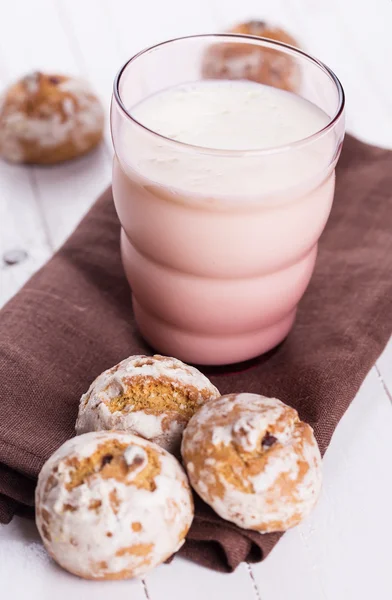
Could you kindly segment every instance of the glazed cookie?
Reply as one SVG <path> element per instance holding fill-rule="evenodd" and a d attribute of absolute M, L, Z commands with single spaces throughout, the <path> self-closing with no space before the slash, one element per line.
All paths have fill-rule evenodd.
<path fill-rule="evenodd" d="M 244 79 L 253 81 L 289 91 L 294 91 L 298 89 L 300 79 L 298 66 L 293 58 L 289 54 L 285 54 L 274 49 L 250 44 L 243 44 L 225 42 L 213 44 L 207 51 L 203 61 L 202 76 L 209 79 Z M 262 37 L 281 42 L 293 46 L 298 46 L 296 40 L 283 30 L 279 28 L 272 27 L 262 21 L 249 21 L 238 25 L 227 31 L 230 33 Z"/>
<path fill-rule="evenodd" d="M 0 155 L 8 161 L 20 163 L 51 164 L 78 157 L 89 151 L 101 141 L 103 135 L 104 113 L 101 104 L 85 81 L 62 75 L 48 75 L 36 72 L 25 77 L 10 87 L 3 96 L 0 105 Z"/>
<path fill-rule="evenodd" d="M 192 485 L 197 492 L 222 518 L 232 522 L 243 528 L 263 532 L 284 531 L 298 524 L 313 508 L 319 495 L 322 477 L 320 452 L 311 427 L 300 420 L 296 411 L 275 398 L 269 398 L 255 394 L 242 393 L 227 395 L 206 404 L 193 416 L 184 432 L 182 447 L 182 455 Z"/>
<path fill-rule="evenodd" d="M 193 518 L 193 503 L 190 488 L 184 471 L 176 459 L 155 444 L 124 432 L 92 432 L 72 439 L 63 444 L 44 465 L 40 473 L 36 490 L 36 523 L 47 551 L 65 570 L 87 579 L 123 579 L 142 575 L 167 559 L 182 546 Z"/>
<path fill-rule="evenodd" d="M 219 397 L 219 392 L 204 375 L 194 368 L 185 364 L 177 359 L 157 355 L 153 356 L 131 356 L 112 368 L 104 372 L 93 382 L 88 391 L 80 400 L 79 413 L 75 428 L 78 434 L 89 431 L 108 430 L 112 429 L 125 430 L 151 440 L 172 452 L 179 451 L 182 433 L 189 419 L 202 404 L 211 399 Z"/>

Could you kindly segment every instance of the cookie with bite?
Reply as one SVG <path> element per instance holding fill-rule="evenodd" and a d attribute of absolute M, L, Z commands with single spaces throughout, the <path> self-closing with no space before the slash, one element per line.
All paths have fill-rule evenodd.
<path fill-rule="evenodd" d="M 220 395 L 216 387 L 198 370 L 174 358 L 157 355 L 151 356 L 138 355 L 129 357 L 113 367 L 103 372 L 91 385 L 86 394 L 81 397 L 76 427 L 77 434 L 93 431 L 116 429 L 128 431 L 155 442 L 171 452 L 179 452 L 182 433 L 191 416 L 206 402 Z"/>

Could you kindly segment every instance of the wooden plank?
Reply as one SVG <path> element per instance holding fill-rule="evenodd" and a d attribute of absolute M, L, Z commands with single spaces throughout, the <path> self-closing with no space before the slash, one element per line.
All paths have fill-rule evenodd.
<path fill-rule="evenodd" d="M 146 585 L 149 600 L 205 600 L 232 599 L 261 600 L 258 596 L 248 570 L 245 564 L 241 564 L 233 574 L 222 574 L 199 566 L 189 561 L 176 557 L 170 565 L 163 565 L 149 574 L 146 579 Z M 263 600 L 270 600 L 267 595 Z M 280 598 L 275 595 L 275 599 Z"/>
<path fill-rule="evenodd" d="M 139 5 L 136 10 L 135 5 L 127 0 L 84 0 L 82 4 L 77 0 L 58 0 L 57 4 L 60 10 L 63 25 L 68 33 L 74 55 L 83 66 L 85 72 L 104 100 L 105 106 L 109 107 L 112 91 L 114 77 L 123 63 L 145 47 L 172 37 L 210 30 L 212 25 L 212 17 L 206 14 L 209 3 L 205 1 L 197 6 L 181 3 L 177 0 L 168 0 L 163 3 L 148 0 Z M 90 17 L 94 13 L 94 20 Z"/>
<path fill-rule="evenodd" d="M 381 385 L 385 388 L 386 393 L 390 400 L 392 406 L 392 337 L 376 364 L 377 372 Z"/>
<path fill-rule="evenodd" d="M 216 27 L 211 3 L 205 0 L 196 3 L 192 2 L 182 2 L 178 0 L 165 0 L 165 2 L 157 2 L 153 0 L 145 0 L 137 6 L 126 0 L 100 0 L 106 8 L 107 15 L 111 14 L 114 28 L 119 39 L 119 43 L 125 60 L 145 47 L 173 38 L 188 35 L 213 32 Z"/>
<path fill-rule="evenodd" d="M 51 0 L 38 0 L 33 3 L 27 3 L 23 0 L 15 0 L 7 10 L 7 21 L 0 20 L 0 51 L 2 55 L 12 56 L 12 61 L 9 67 L 8 79 L 12 79 L 30 70 L 39 69 L 46 71 L 63 72 L 78 76 L 83 75 L 83 65 L 78 62 L 79 56 L 72 51 L 72 40 L 69 42 L 59 13 Z M 60 246 L 98 195 L 109 184 L 111 169 L 110 152 L 102 146 L 93 153 L 78 160 L 47 168 L 31 167 L 26 170 L 33 185 L 32 193 L 40 209 L 49 238 L 49 243 L 54 249 Z M 45 15 L 45 19 L 37 19 L 37 14 Z M 32 21 L 35 25 L 34 30 L 30 27 Z M 18 36 L 13 35 L 17 29 Z M 24 13 L 24 19 L 19 18 Z"/>
<path fill-rule="evenodd" d="M 357 55 L 355 64 L 362 74 L 361 78 L 364 86 L 371 88 L 378 97 L 390 117 L 389 138 L 387 138 L 387 146 L 392 147 L 392 123 L 391 119 L 392 103 L 392 91 L 390 78 L 386 75 L 386 64 L 392 59 L 392 38 L 390 31 L 392 20 L 392 2 L 385 0 L 378 1 L 376 6 L 368 2 L 358 2 L 358 0 L 331 0 L 330 9 L 334 16 L 341 24 L 350 45 Z"/>
<path fill-rule="evenodd" d="M 102 100 L 107 115 L 105 131 L 106 151 L 108 158 L 112 157 L 112 148 L 110 136 L 109 111 L 114 78 L 116 73 L 123 61 L 119 54 L 118 40 L 114 30 L 111 25 L 110 11 L 106 14 L 100 0 L 85 0 L 81 3 L 77 0 L 56 0 L 57 11 L 67 37 L 69 49 L 78 65 L 82 76 L 89 80 L 94 89 Z"/>
<path fill-rule="evenodd" d="M 303 525 L 287 533 L 265 562 L 253 568 L 262 598 L 273 599 L 279 589 L 279 598 L 300 598 L 304 600 L 346 600 L 350 598 L 387 598 L 392 590 L 390 580 L 390 541 L 392 534 L 392 520 L 389 515 L 392 501 L 392 482 L 389 476 L 392 451 L 392 412 L 390 402 L 373 369 L 365 381 L 360 391 L 337 428 L 324 460 L 324 485 L 321 498 L 315 510 Z"/>
<path fill-rule="evenodd" d="M 45 263 L 52 253 L 50 241 L 43 216 L 38 206 L 35 190 L 30 171 L 21 166 L 12 165 L 0 160 L 0 179 L 1 183 L 0 206 L 0 308 L 24 284 L 31 275 Z M 4 89 L 12 77 L 12 68 L 6 58 L 7 54 L 2 44 L 5 40 L 0 40 L 0 88 Z M 26 252 L 26 258 L 16 264 L 9 265 L 3 260 L 13 251 Z M 0 39 L 1 35 L 1 21 L 0 23 Z"/>
<path fill-rule="evenodd" d="M 0 207 L 0 307 L 21 287 L 34 272 L 44 264 L 51 254 L 51 249 L 43 221 L 37 207 L 33 189 L 30 184 L 28 174 L 23 167 L 13 166 L 0 162 L 0 178 L 1 182 Z M 9 252 L 14 250 L 25 251 L 27 255 L 26 259 L 14 265 L 6 265 L 3 259 Z"/>
<path fill-rule="evenodd" d="M 40 204 L 46 220 L 52 245 L 55 250 L 60 246 L 74 229 L 82 217 L 103 190 L 109 185 L 111 177 L 111 162 L 103 145 L 91 153 L 79 159 L 49 168 L 34 168 L 34 174 L 36 179 L 38 200 Z"/>
<path fill-rule="evenodd" d="M 261 2 L 258 0 L 247 0 L 243 2 L 238 2 L 238 0 L 227 0 L 223 3 L 219 0 L 211 0 L 219 31 L 225 31 L 229 28 L 239 23 L 254 20 L 265 21 L 273 25 L 283 27 L 289 32 L 296 34 L 296 30 L 294 29 L 287 11 L 283 8 L 277 0 L 265 0 Z"/>
<path fill-rule="evenodd" d="M 30 71 L 45 69 L 49 71 L 64 73 L 74 73 L 78 71 L 78 66 L 69 53 L 68 42 L 56 12 L 55 5 L 51 0 L 38 0 L 31 2 L 24 0 L 14 0 L 7 4 L 6 18 L 0 19 L 0 47 L 3 60 L 8 69 L 11 80 L 20 77 Z"/>
<path fill-rule="evenodd" d="M 118 600 L 146 600 L 144 588 L 140 580 L 124 581 L 94 582 L 83 580 L 68 573 L 62 569 L 49 557 L 44 549 L 35 526 L 34 522 L 15 517 L 11 524 L 6 526 L 0 525 L 0 579 L 2 587 L 1 592 L 2 598 L 12 600 L 31 598 L 31 600 L 67 600 L 71 598 L 87 600 L 106 600 L 112 597 Z"/>

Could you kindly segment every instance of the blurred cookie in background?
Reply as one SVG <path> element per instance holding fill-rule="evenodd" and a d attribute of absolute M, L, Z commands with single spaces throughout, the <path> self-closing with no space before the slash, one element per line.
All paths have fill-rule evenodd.
<path fill-rule="evenodd" d="M 86 81 L 63 75 L 34 72 L 24 77 L 9 87 L 0 100 L 0 156 L 6 160 L 14 163 L 53 164 L 78 157 L 90 151 L 103 139 L 104 111 L 100 102 Z"/>
<path fill-rule="evenodd" d="M 252 44 L 238 43 L 234 42 L 214 43 L 208 50 L 204 58 L 202 69 L 202 77 L 209 79 L 243 79 L 253 81 L 289 91 L 295 91 L 299 88 L 300 76 L 299 68 L 294 58 L 276 49 Z M 299 47 L 297 41 L 283 29 L 271 26 L 263 21 L 253 20 L 236 25 L 226 33 L 256 36 L 266 38 L 292 46 Z"/>
<path fill-rule="evenodd" d="M 263 37 L 281 42 L 295 47 L 299 47 L 298 42 L 289 34 L 283 29 L 270 25 L 263 21 L 257 20 L 254 20 L 242 23 L 235 26 L 228 31 L 230 33 L 236 33 L 244 35 L 250 35 L 259 37 Z"/>

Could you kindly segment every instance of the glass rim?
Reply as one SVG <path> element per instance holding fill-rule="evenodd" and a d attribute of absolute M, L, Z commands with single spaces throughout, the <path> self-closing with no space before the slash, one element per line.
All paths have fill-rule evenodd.
<path fill-rule="evenodd" d="M 126 118 L 147 132 L 165 141 L 185 149 L 206 153 L 224 155 L 264 155 L 287 151 L 312 142 L 318 139 L 330 131 L 339 120 L 343 113 L 345 105 L 345 95 L 343 87 L 338 77 L 327 65 L 312 55 L 300 49 L 285 43 L 267 38 L 252 35 L 223 33 L 210 33 L 177 37 L 154 44 L 141 50 L 125 62 L 115 76 L 113 87 L 113 97 Z M 163 46 L 186 40 L 199 39 L 212 39 L 219 38 L 250 40 L 256 45 L 273 47 L 287 51 L 309 61 L 321 69 L 335 85 L 338 92 L 338 103 L 336 111 L 325 126 L 310 135 L 286 144 L 257 149 L 221 149 L 197 145 L 173 139 L 158 132 L 148 127 L 133 117 L 122 101 L 120 90 L 120 83 L 122 76 L 129 65 L 145 54 Z"/>

